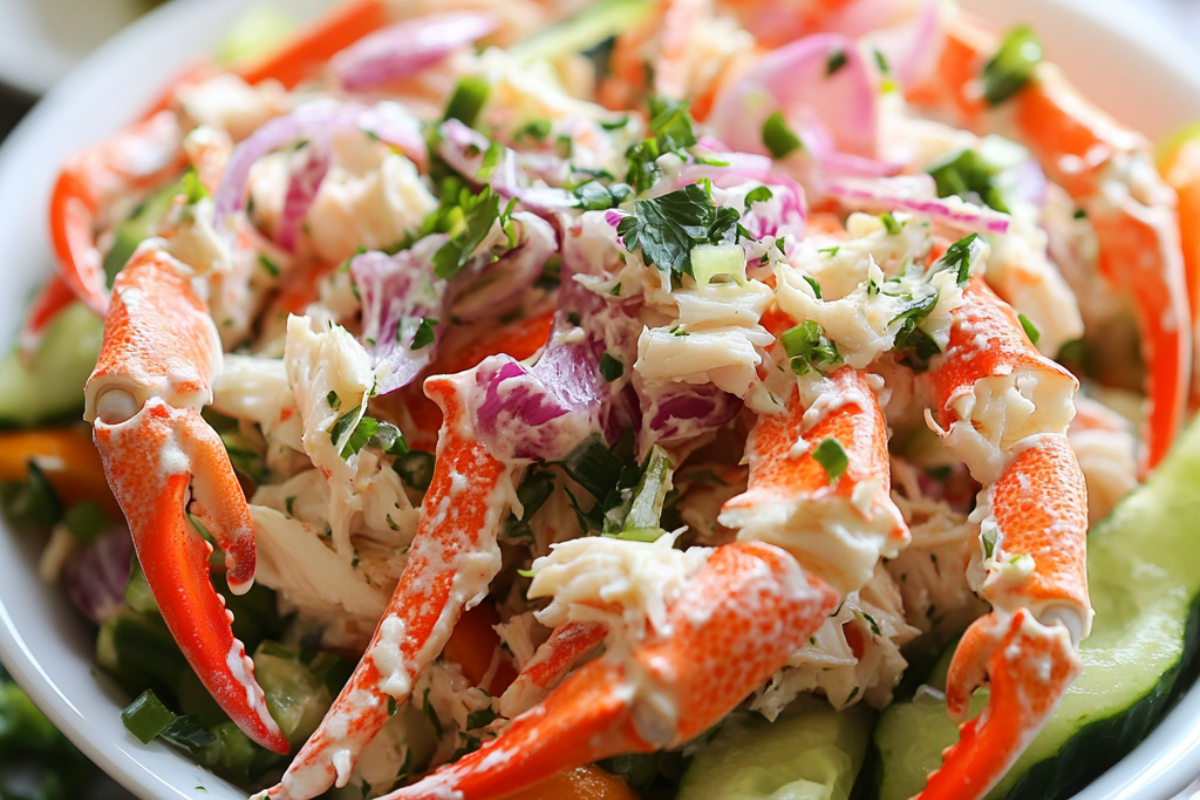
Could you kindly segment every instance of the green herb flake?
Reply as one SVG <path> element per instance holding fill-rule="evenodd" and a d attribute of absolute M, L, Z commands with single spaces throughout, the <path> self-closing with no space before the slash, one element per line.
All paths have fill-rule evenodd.
<path fill-rule="evenodd" d="M 989 105 L 995 106 L 1011 98 L 1031 80 L 1038 65 L 1044 57 L 1043 48 L 1028 25 L 1018 25 L 1008 32 L 994 56 L 985 65 L 981 75 L 985 99 Z"/>
<path fill-rule="evenodd" d="M 271 276 L 278 278 L 281 273 L 281 269 L 274 261 L 264 254 L 259 254 L 257 260 L 260 267 Z"/>
<path fill-rule="evenodd" d="M 845 472 L 849 465 L 849 458 L 842 444 L 836 438 L 824 438 L 812 451 L 813 458 L 823 467 L 831 483 L 839 479 Z"/>
<path fill-rule="evenodd" d="M 552 125 L 549 119 L 539 118 L 530 121 L 516 131 L 514 138 L 515 142 L 520 142 L 526 139 L 530 139 L 539 143 L 543 142 L 550 133 Z"/>
<path fill-rule="evenodd" d="M 490 84 L 484 79 L 472 76 L 460 78 L 454 89 L 444 114 L 444 120 L 456 119 L 468 126 L 473 126 L 490 93 Z"/>
<path fill-rule="evenodd" d="M 821 254 L 828 255 L 832 258 L 837 256 L 840 251 L 840 246 L 835 245 L 829 247 L 818 249 L 817 253 Z"/>
<path fill-rule="evenodd" d="M 1026 315 L 1019 313 L 1018 319 L 1023 329 L 1033 346 L 1037 347 L 1040 337 L 1040 330 Z"/>
<path fill-rule="evenodd" d="M 601 374 L 607 382 L 613 382 L 622 376 L 624 371 L 624 366 L 621 361 L 606 352 L 600 357 L 599 368 Z"/>
<path fill-rule="evenodd" d="M 435 319 L 423 318 L 415 333 L 410 349 L 414 351 L 420 350 L 433 344 L 435 340 L 435 327 L 439 321 Z"/>
<path fill-rule="evenodd" d="M 209 197 L 209 193 L 200 180 L 197 172 L 194 167 L 189 167 L 182 177 L 180 184 L 180 193 L 185 195 L 187 205 L 194 205 L 205 198 Z"/>
<path fill-rule="evenodd" d="M 888 74 L 890 71 L 889 65 L 883 53 L 877 48 L 873 48 L 873 52 L 876 64 L 881 73 Z"/>
<path fill-rule="evenodd" d="M 838 72 L 847 65 L 848 61 L 847 55 L 844 49 L 838 49 L 828 57 L 826 64 L 826 76 L 832 76 Z"/>
<path fill-rule="evenodd" d="M 780 340 L 788 357 L 793 372 L 798 375 L 804 375 L 813 370 L 825 366 L 832 366 L 842 363 L 842 357 L 835 343 L 826 337 L 820 324 L 812 320 L 807 320 L 781 334 Z"/>
<path fill-rule="evenodd" d="M 894 236 L 899 235 L 902 231 L 902 225 L 894 217 L 890 212 L 885 212 L 879 216 L 888 235 Z"/>
<path fill-rule="evenodd" d="M 745 206 L 748 211 L 751 204 L 757 202 L 763 202 L 770 201 L 774 195 L 770 188 L 766 186 L 758 186 L 747 194 L 745 198 Z"/>
<path fill-rule="evenodd" d="M 494 194 L 490 186 L 485 186 L 476 194 L 464 186 L 459 193 L 459 206 L 462 216 L 463 229 L 437 250 L 433 257 L 436 277 L 447 280 L 451 279 L 469 263 L 475 251 L 489 235 L 493 224 L 501 217 L 498 195 Z"/>
<path fill-rule="evenodd" d="M 489 707 L 487 707 L 470 712 L 467 717 L 467 730 L 473 730 L 485 727 L 496 719 L 496 713 Z"/>
<path fill-rule="evenodd" d="M 788 125 L 781 112 L 777 111 L 767 117 L 762 126 L 762 142 L 774 159 L 782 159 L 803 146 L 802 140 Z"/>
<path fill-rule="evenodd" d="M 692 275 L 691 250 L 699 244 L 720 244 L 736 242 L 740 234 L 739 225 L 740 213 L 728 206 L 715 206 L 705 187 L 699 184 L 691 184 L 659 197 L 634 201 L 633 215 L 621 219 L 617 230 L 629 253 L 640 249 L 645 263 L 677 275 Z"/>
<path fill-rule="evenodd" d="M 816 299 L 821 300 L 822 299 L 822 291 L 819 283 L 809 275 L 802 275 L 803 278 L 813 291 Z"/>
<path fill-rule="evenodd" d="M 336 410 L 341 406 L 341 400 L 335 391 L 331 390 L 326 396 L 326 400 L 329 407 Z"/>
<path fill-rule="evenodd" d="M 933 270 L 948 269 L 956 270 L 957 275 L 956 280 L 959 287 L 964 286 L 970 278 L 971 257 L 971 245 L 980 237 L 976 232 L 958 240 L 949 246 L 939 261 L 935 266 Z"/>

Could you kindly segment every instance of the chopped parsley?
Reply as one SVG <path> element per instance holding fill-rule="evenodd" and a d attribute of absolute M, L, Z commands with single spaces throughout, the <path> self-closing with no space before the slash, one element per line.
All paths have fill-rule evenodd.
<path fill-rule="evenodd" d="M 539 143 L 543 142 L 551 131 L 551 123 L 549 119 L 543 118 L 539 118 L 529 122 L 517 130 L 514 136 L 514 141 L 520 142 L 526 139 L 531 139 Z"/>
<path fill-rule="evenodd" d="M 599 369 L 601 374 L 607 382 L 613 382 L 622 376 L 624 372 L 624 366 L 621 361 L 613 357 L 609 353 L 605 352 L 601 357 L 599 363 Z"/>
<path fill-rule="evenodd" d="M 848 61 L 847 55 L 844 49 L 838 49 L 828 57 L 826 64 L 826 77 L 831 76 L 835 74 L 847 65 Z"/>
<path fill-rule="evenodd" d="M 970 278 L 971 256 L 971 245 L 979 238 L 977 233 L 972 233 L 950 245 L 934 267 L 933 271 L 944 269 L 955 270 L 957 274 L 956 281 L 960 287 L 965 285 Z"/>
<path fill-rule="evenodd" d="M 436 277 L 449 280 L 469 263 L 475 250 L 480 246 L 490 233 L 493 223 L 500 219 L 502 226 L 511 212 L 512 203 L 502 212 L 500 208 L 500 199 L 489 186 L 484 186 L 477 194 L 464 187 L 460 189 L 459 202 L 462 217 L 463 229 L 456 234 L 434 254 L 433 261 Z"/>
<path fill-rule="evenodd" d="M 994 180 L 1000 169 L 987 161 L 974 150 L 966 149 L 930 168 L 928 172 L 934 179 L 939 197 L 959 196 L 968 201 L 981 202 L 1000 212 L 1010 213 Z"/>
<path fill-rule="evenodd" d="M 340 457 L 346 459 L 362 450 L 366 446 L 375 447 L 390 455 L 403 456 L 409 451 L 401 431 L 394 425 L 364 415 L 357 419 L 361 406 L 356 406 L 351 410 L 339 417 L 330 430 L 330 437 L 335 446 L 341 445 Z"/>
<path fill-rule="evenodd" d="M 210 195 L 200 180 L 197 172 L 194 167 L 189 167 L 183 174 L 180 184 L 180 193 L 185 195 L 187 205 L 193 205 Z"/>
<path fill-rule="evenodd" d="M 802 275 L 803 278 L 813 291 L 816 299 L 821 300 L 822 298 L 822 291 L 819 283 L 811 277 L 807 275 Z"/>
<path fill-rule="evenodd" d="M 435 339 L 435 327 L 439 321 L 435 319 L 423 318 L 414 335 L 410 350 L 420 350 L 434 343 Z M 396 334 L 399 335 L 399 327 Z"/>
<path fill-rule="evenodd" d="M 260 267 L 271 276 L 276 278 L 280 276 L 281 272 L 280 268 L 274 261 L 264 254 L 259 254 L 257 260 Z"/>
<path fill-rule="evenodd" d="M 435 464 L 434 454 L 418 450 L 411 450 L 396 459 L 393 468 L 405 484 L 420 491 L 427 490 L 432 480 Z"/>
<path fill-rule="evenodd" d="M 807 320 L 781 334 L 780 340 L 788 357 L 793 372 L 798 375 L 804 375 L 823 366 L 834 366 L 842 363 L 842 357 L 835 343 L 826 337 L 820 324 L 813 320 Z"/>
<path fill-rule="evenodd" d="M 624 183 L 615 183 L 611 185 L 606 185 L 598 180 L 590 180 L 572 189 L 573 193 L 579 201 L 579 207 L 585 210 L 605 210 L 616 207 L 633 195 L 633 188 Z"/>
<path fill-rule="evenodd" d="M 900 234 L 902 230 L 902 225 L 894 217 L 890 212 L 885 212 L 879 217 L 888 235 L 894 236 Z"/>
<path fill-rule="evenodd" d="M 844 474 L 849 465 L 849 458 L 842 444 L 835 438 L 830 437 L 822 440 L 812 451 L 813 458 L 823 467 L 831 484 Z"/>
<path fill-rule="evenodd" d="M 652 136 L 631 147 L 627 154 L 629 162 L 626 180 L 639 194 L 652 186 L 660 173 L 656 161 L 662 155 L 669 152 L 677 152 L 683 159 L 687 157 L 686 149 L 698 143 L 694 131 L 694 123 L 688 111 L 688 104 L 664 98 L 653 98 L 648 101 L 649 125 Z"/>
<path fill-rule="evenodd" d="M 919 327 L 936 306 L 940 295 L 936 290 L 914 298 L 910 298 L 900 312 L 889 321 L 889 325 L 901 323 L 894 340 L 894 349 L 901 353 L 901 362 L 906 364 L 919 373 L 927 368 L 928 360 L 942 351 L 935 340 Z"/>
<path fill-rule="evenodd" d="M 788 125 L 781 112 L 777 111 L 767 117 L 762 126 L 762 142 L 774 159 L 782 159 L 803 146 L 802 140 Z"/>
<path fill-rule="evenodd" d="M 773 192 L 766 186 L 759 186 L 749 192 L 745 198 L 745 206 L 748 210 L 752 203 L 770 201 L 773 197 Z"/>
<path fill-rule="evenodd" d="M 739 213 L 731 207 L 714 205 L 709 192 L 700 184 L 691 184 L 659 197 L 635 201 L 632 215 L 622 219 L 618 226 L 618 232 L 630 252 L 640 249 L 645 263 L 677 275 L 692 275 L 691 250 L 698 245 L 736 242 L 740 234 Z"/>
<path fill-rule="evenodd" d="M 836 246 L 826 247 L 828 248 L 822 248 L 817 251 L 819 254 L 823 254 L 828 255 L 832 258 L 832 257 L 836 257 L 840 250 L 840 246 Z"/>
<path fill-rule="evenodd" d="M 981 76 L 985 99 L 989 105 L 995 106 L 1011 98 L 1029 82 L 1044 55 L 1043 49 L 1028 25 L 1019 25 L 1010 30 L 1006 35 L 997 51 L 984 67 Z"/>

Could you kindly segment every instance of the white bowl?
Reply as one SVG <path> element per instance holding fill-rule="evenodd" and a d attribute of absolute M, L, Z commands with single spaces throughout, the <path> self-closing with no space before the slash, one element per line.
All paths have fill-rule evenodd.
<path fill-rule="evenodd" d="M 146 17 L 105 45 L 35 108 L 0 151 L 0 250 L 4 255 L 4 287 L 0 294 L 0 341 L 11 341 L 30 293 L 53 269 L 45 221 L 48 194 L 58 165 L 66 154 L 102 137 L 138 116 L 159 88 L 188 61 L 210 50 L 242 9 L 254 0 L 177 0 Z M 0 657 L 39 706 L 89 757 L 142 799 L 242 800 L 244 793 L 162 745 L 143 746 L 123 729 L 119 713 L 129 700 L 92 666 L 94 635 L 58 588 L 42 585 L 36 574 L 37 543 L 0 530 Z M 1091 98 L 1153 137 L 1161 137 L 1173 127 L 1200 118 L 1200 64 L 1147 20 L 1120 7 L 1079 0 L 965 0 L 967 7 L 1001 23 L 1032 21 L 1055 59 Z M 1200 687 L 1192 690 L 1140 747 L 1077 796 L 1079 800 L 1167 800 L 1200 774 Z M 320 5 L 319 0 L 289 0 L 283 4 L 305 17 Z"/>

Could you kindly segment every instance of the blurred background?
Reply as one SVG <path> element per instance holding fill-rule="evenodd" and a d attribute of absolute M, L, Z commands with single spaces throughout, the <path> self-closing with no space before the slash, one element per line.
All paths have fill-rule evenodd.
<path fill-rule="evenodd" d="M 0 144 L 35 103 L 104 41 L 158 5 L 162 0 L 0 0 Z M 0 666 L 0 800 L 131 800 L 132 796 L 92 765 L 51 726 Z M 1174 38 L 1200 52 L 1200 0 L 1089 0 L 1089 8 L 1107 4 L 1128 6 L 1158 25 L 1164 38 Z M 1178 799 L 1200 800 L 1200 781 Z M 204 0 L 172 0 L 176 2 L 200 2 Z"/>

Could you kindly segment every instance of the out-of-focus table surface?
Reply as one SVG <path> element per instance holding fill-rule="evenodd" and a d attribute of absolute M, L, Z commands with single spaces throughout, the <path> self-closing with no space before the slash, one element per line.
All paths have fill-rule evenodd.
<path fill-rule="evenodd" d="M 0 0 L 0 20 L 20 20 L 37 26 L 36 37 L 48 42 L 57 42 L 53 52 L 43 53 L 48 72 L 59 75 L 70 67 L 73 60 L 84 55 L 89 44 L 95 40 L 95 30 L 81 39 L 77 26 L 59 26 L 55 14 L 71 14 L 74 6 L 96 13 L 96 6 L 107 4 L 125 14 L 130 7 L 130 0 L 55 0 L 49 3 L 42 0 Z M 1110 4 L 1130 7 L 1160 23 L 1163 37 L 1175 37 L 1193 48 L 1200 49 L 1200 0 L 1094 0 L 1095 5 Z M 32 106 L 38 97 L 13 85 L 31 87 L 27 75 L 6 77 L 3 73 L 5 66 L 4 60 L 0 58 L 0 143 Z M 128 796 L 114 785 L 105 785 L 97 794 L 107 800 L 117 800 Z M 1192 787 L 1176 800 L 1200 800 L 1200 780 Z M 114 13 L 100 14 L 104 25 L 111 26 Z M 29 13 L 29 8 L 36 8 L 36 13 Z"/>

